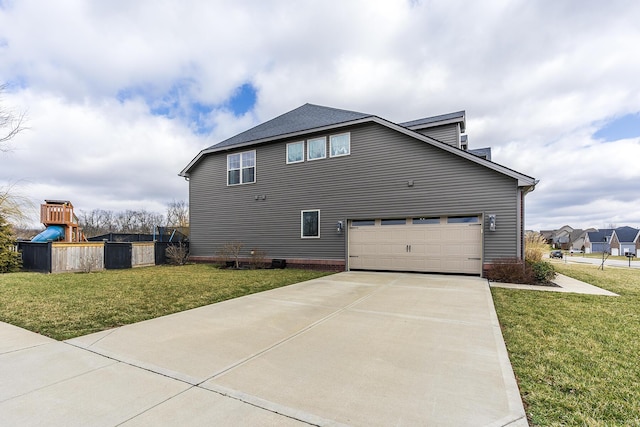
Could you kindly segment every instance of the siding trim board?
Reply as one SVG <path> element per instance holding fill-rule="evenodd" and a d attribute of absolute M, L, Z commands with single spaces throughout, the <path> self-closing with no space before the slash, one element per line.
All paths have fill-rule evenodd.
<path fill-rule="evenodd" d="M 338 268 L 349 268 L 349 225 L 352 220 L 407 218 L 408 225 L 414 217 L 436 217 L 479 215 L 480 270 L 488 267 L 495 259 L 521 257 L 524 222 L 524 195 L 535 187 L 535 179 L 377 117 L 372 116 L 346 122 L 219 148 L 214 146 L 199 153 L 180 174 L 189 178 L 191 229 L 190 249 L 194 261 L 216 260 L 221 247 L 230 242 L 242 242 L 244 246 L 241 256 L 248 257 L 251 249 L 265 251 L 267 259 L 286 259 L 288 265 L 331 265 Z M 343 133 L 350 134 L 350 154 L 318 161 L 306 161 L 286 165 L 288 143 L 320 137 L 327 137 Z M 248 145 L 256 151 L 256 175 L 260 175 L 252 185 L 226 186 L 226 154 L 247 150 Z M 302 211 L 319 210 L 319 237 L 301 239 Z M 488 212 L 497 216 L 497 230 L 489 232 Z M 344 224 L 342 231 L 335 225 L 339 222 Z"/>

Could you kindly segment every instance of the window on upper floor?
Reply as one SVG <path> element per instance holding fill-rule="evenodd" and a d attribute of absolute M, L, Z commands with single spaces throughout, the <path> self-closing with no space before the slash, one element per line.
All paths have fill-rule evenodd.
<path fill-rule="evenodd" d="M 286 147 L 287 156 L 286 161 L 287 164 L 302 162 L 304 161 L 304 141 L 300 141 L 298 142 L 288 143 Z"/>
<path fill-rule="evenodd" d="M 253 183 L 256 181 L 256 150 L 239 153 L 229 154 L 227 157 L 227 176 L 228 180 L 227 185 L 235 185 Z"/>
<path fill-rule="evenodd" d="M 330 157 L 346 156 L 350 154 L 350 133 L 339 134 L 330 136 Z"/>
<path fill-rule="evenodd" d="M 310 160 L 322 159 L 326 157 L 326 137 L 317 138 L 311 139 L 307 141 L 307 159 Z"/>

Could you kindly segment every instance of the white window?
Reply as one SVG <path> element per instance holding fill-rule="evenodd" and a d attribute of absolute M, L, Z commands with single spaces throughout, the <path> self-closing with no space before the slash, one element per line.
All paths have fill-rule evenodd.
<path fill-rule="evenodd" d="M 301 238 L 320 238 L 320 210 L 302 210 L 301 213 Z"/>
<path fill-rule="evenodd" d="M 326 137 L 311 139 L 307 141 L 307 156 L 308 160 L 322 159 L 326 157 Z"/>
<path fill-rule="evenodd" d="M 330 136 L 330 157 L 346 156 L 350 154 L 350 133 L 344 133 Z"/>
<path fill-rule="evenodd" d="M 256 152 L 254 151 L 244 152 L 227 155 L 227 169 L 228 185 L 236 185 L 241 184 L 254 183 L 256 179 L 255 166 Z"/>
<path fill-rule="evenodd" d="M 286 146 L 287 155 L 286 162 L 288 164 L 302 162 L 304 161 L 304 141 L 289 143 Z"/>

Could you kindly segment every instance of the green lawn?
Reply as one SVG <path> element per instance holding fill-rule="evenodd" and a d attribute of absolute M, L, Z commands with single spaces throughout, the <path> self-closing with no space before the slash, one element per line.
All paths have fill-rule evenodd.
<path fill-rule="evenodd" d="M 555 264 L 556 269 L 564 274 L 617 293 L 620 297 L 597 296 L 492 288 L 495 303 L 510 357 L 518 382 L 530 423 L 537 426 L 640 426 L 640 270 L 607 267 L 604 271 L 590 265 Z"/>
<path fill-rule="evenodd" d="M 640 426 L 640 270 L 609 268 L 602 271 L 595 266 L 557 263 L 556 268 L 562 273 L 617 293 L 620 297 L 593 296 L 491 288 L 510 357 L 531 424 L 538 426 Z M 203 264 L 178 267 L 163 266 L 123 270 L 112 270 L 86 274 L 73 273 L 61 274 L 16 273 L 0 275 L 0 320 L 58 339 L 66 339 L 98 331 L 318 277 L 328 273 L 293 269 L 275 270 L 222 270 Z"/>
<path fill-rule="evenodd" d="M 86 274 L 82 273 L 47 274 L 31 273 L 0 274 L 0 320 L 56 339 L 62 340 L 193 308 L 322 276 L 330 273 L 295 269 L 261 270 L 221 270 L 212 265 L 199 264 L 176 267 L 162 266 L 120 270 L 110 270 Z"/>
<path fill-rule="evenodd" d="M 570 254 L 569 251 L 563 251 L 563 255 L 568 258 L 567 259 L 583 257 L 584 258 L 590 258 L 597 259 L 601 260 L 603 257 L 602 253 L 591 253 L 587 254 L 583 253 L 578 253 Z M 624 255 L 616 256 L 609 255 L 605 255 L 607 260 L 616 260 L 627 261 L 630 259 Z M 635 256 L 631 261 L 636 261 L 639 259 Z"/>

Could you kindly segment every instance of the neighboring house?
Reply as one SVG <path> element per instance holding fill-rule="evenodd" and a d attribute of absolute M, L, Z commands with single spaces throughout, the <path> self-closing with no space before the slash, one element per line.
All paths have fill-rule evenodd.
<path fill-rule="evenodd" d="M 219 261 L 222 247 L 227 243 L 242 242 L 242 256 L 248 258 L 252 250 L 265 252 L 267 259 L 284 259 L 291 266 L 322 266 L 333 269 L 360 269 L 480 274 L 499 258 L 524 258 L 524 196 L 534 189 L 537 182 L 534 178 L 472 154 L 462 148 L 460 140 L 467 124 L 464 111 L 397 124 L 370 114 L 306 104 L 201 151 L 179 174 L 189 181 L 190 201 L 190 257 L 196 261 Z"/>
<path fill-rule="evenodd" d="M 587 231 L 584 241 L 585 253 L 590 253 L 603 252 L 610 253 L 611 249 L 610 245 L 611 243 L 611 239 L 614 229 L 603 229 L 596 231 Z"/>
<path fill-rule="evenodd" d="M 595 228 L 591 228 L 586 230 L 579 229 L 575 229 L 571 232 L 570 237 L 570 249 L 578 251 L 584 251 L 585 247 L 584 240 L 585 242 L 586 233 L 592 231 L 597 231 Z"/>
<path fill-rule="evenodd" d="M 615 228 L 612 234 L 610 243 L 611 255 L 615 256 L 620 255 L 625 255 L 628 253 L 637 254 L 637 246 L 640 230 L 627 226 Z"/>
<path fill-rule="evenodd" d="M 571 241 L 570 237 L 574 229 L 568 225 L 566 225 L 557 230 L 554 230 L 551 236 L 551 243 L 553 248 L 566 250 L 570 249 L 571 245 Z"/>
<path fill-rule="evenodd" d="M 547 244 L 552 244 L 553 239 L 553 235 L 555 230 L 541 230 L 540 233 L 542 235 L 545 240 Z"/>

